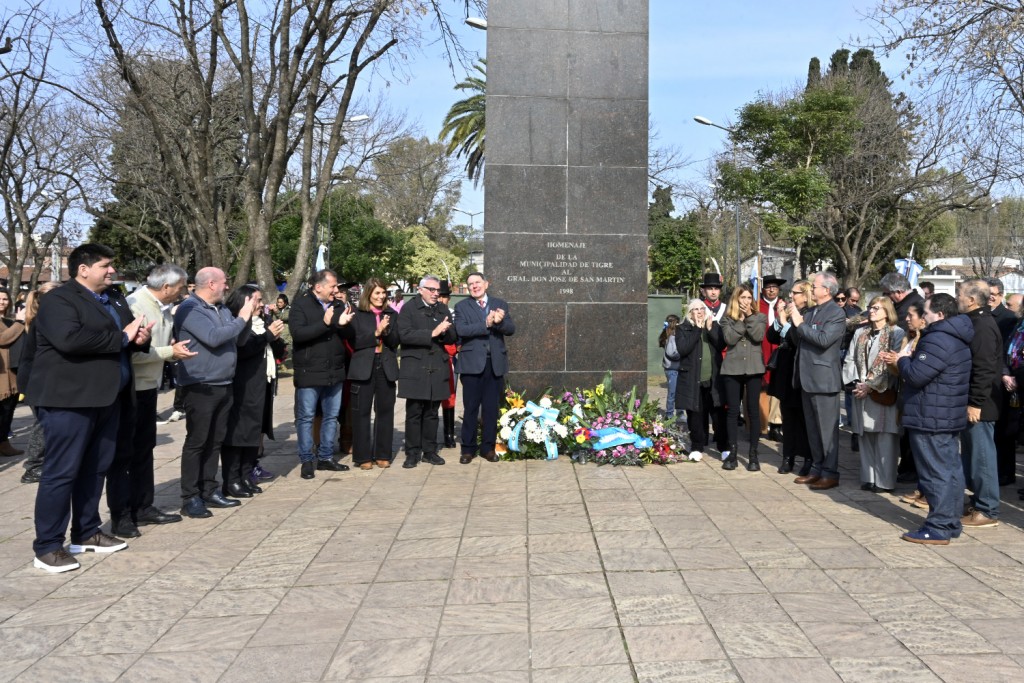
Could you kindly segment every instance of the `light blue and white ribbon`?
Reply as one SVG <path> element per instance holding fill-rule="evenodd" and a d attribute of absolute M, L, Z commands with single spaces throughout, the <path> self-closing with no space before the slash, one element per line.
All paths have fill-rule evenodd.
<path fill-rule="evenodd" d="M 597 441 L 592 444 L 592 449 L 598 451 L 622 445 L 630 444 L 640 450 L 645 450 L 653 447 L 653 441 L 648 438 L 641 437 L 637 434 L 629 432 L 624 429 L 616 427 L 610 427 L 592 431 L 592 434 L 597 437 Z"/>
<path fill-rule="evenodd" d="M 553 408 L 544 408 L 530 401 L 526 403 L 525 410 L 529 417 L 525 417 L 516 424 L 508 441 L 508 448 L 515 452 L 521 452 L 520 443 L 520 433 L 528 422 L 535 422 L 544 434 L 544 444 L 548 460 L 558 459 L 558 446 L 552 438 L 552 428 L 558 424 L 557 419 L 560 411 Z"/>

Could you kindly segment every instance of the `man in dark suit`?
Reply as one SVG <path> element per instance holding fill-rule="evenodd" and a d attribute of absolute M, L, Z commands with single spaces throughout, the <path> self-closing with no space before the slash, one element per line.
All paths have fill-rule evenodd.
<path fill-rule="evenodd" d="M 35 503 L 34 566 L 54 574 L 77 569 L 80 565 L 71 555 L 87 551 L 111 553 L 128 547 L 125 541 L 100 531 L 99 505 L 104 479 L 114 457 L 121 401 L 134 401 L 134 391 L 131 352 L 148 350 L 150 329 L 143 317 L 135 318 L 123 296 L 112 286 L 114 251 L 103 245 L 86 243 L 73 250 L 67 261 L 74 278 L 42 299 L 33 326 L 36 344 L 31 377 L 25 391 L 28 403 L 35 407 L 45 435 L 46 457 Z M 69 520 L 71 524 L 70 554 L 63 548 Z"/>
<path fill-rule="evenodd" d="M 498 460 L 495 451 L 497 433 L 498 405 L 503 389 L 503 379 L 509 369 L 505 337 L 514 334 L 515 326 L 506 301 L 487 295 L 488 282 L 481 272 L 473 272 L 466 279 L 471 297 L 458 303 L 455 308 L 455 325 L 461 346 L 456 361 L 456 369 L 460 376 L 463 388 L 462 452 L 459 463 L 468 464 L 477 456 L 478 448 L 483 458 L 491 462 Z M 482 444 L 477 442 L 478 415 L 482 422 Z"/>
<path fill-rule="evenodd" d="M 841 347 L 846 328 L 846 314 L 834 299 L 838 291 L 838 283 L 833 273 L 819 272 L 813 278 L 812 297 L 816 304 L 804 317 L 795 307 L 790 316 L 799 342 L 796 359 L 809 443 L 813 462 L 810 473 L 796 478 L 795 483 L 808 485 L 813 490 L 826 490 L 838 486 L 838 439 L 841 390 Z"/>
<path fill-rule="evenodd" d="M 1000 416 L 995 425 L 995 440 L 997 455 L 999 486 L 1006 486 L 1015 483 L 1017 433 L 1019 429 L 1019 411 L 1012 409 L 1011 402 L 1010 376 L 1007 372 L 1003 379 L 1004 390 L 1000 394 Z M 993 318 L 998 326 L 1002 339 L 1003 362 L 1008 351 L 1012 336 L 1018 322 L 1017 315 L 1006 306 L 1004 300 L 1004 285 L 1000 278 L 985 278 L 989 288 L 988 304 Z"/>
<path fill-rule="evenodd" d="M 438 412 L 441 402 L 450 395 L 447 353 L 444 345 L 455 343 L 457 338 L 449 309 L 438 301 L 440 282 L 438 276 L 429 275 L 421 278 L 418 295 L 404 305 L 398 317 L 398 327 L 401 343 L 398 388 L 398 397 L 406 399 L 405 441 L 404 448 L 406 455 L 403 468 L 415 468 L 421 461 L 434 465 L 444 465 L 446 461 L 437 453 Z"/>

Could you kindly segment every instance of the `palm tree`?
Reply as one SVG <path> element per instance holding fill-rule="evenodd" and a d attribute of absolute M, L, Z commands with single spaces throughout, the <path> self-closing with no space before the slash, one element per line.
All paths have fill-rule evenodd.
<path fill-rule="evenodd" d="M 485 118 L 486 60 L 481 58 L 474 68 L 480 76 L 471 75 L 465 80 L 455 86 L 456 90 L 467 90 L 473 93 L 468 97 L 453 104 L 444 119 L 440 137 L 443 140 L 447 139 L 447 154 L 466 158 L 465 166 L 468 177 L 476 186 L 483 174 L 485 145 Z"/>

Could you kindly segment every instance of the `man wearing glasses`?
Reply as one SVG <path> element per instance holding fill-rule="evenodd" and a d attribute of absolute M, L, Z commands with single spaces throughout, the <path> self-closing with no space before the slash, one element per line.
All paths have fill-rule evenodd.
<path fill-rule="evenodd" d="M 995 425 L 995 441 L 997 452 L 999 486 L 1006 486 L 1015 483 L 1017 426 L 1017 417 L 1010 407 L 1010 391 L 1004 378 L 1004 389 L 1000 393 L 1000 416 Z M 986 278 L 989 289 L 988 305 L 1002 337 L 1002 349 L 1004 357 L 1008 353 L 1012 336 L 1017 323 L 1017 316 L 1004 305 L 1004 285 L 999 278 Z"/>
<path fill-rule="evenodd" d="M 292 335 L 295 396 L 295 422 L 302 479 L 314 479 L 316 470 L 335 471 L 347 471 L 349 467 L 334 460 L 333 453 L 336 436 L 347 362 L 344 340 L 354 338 L 349 323 L 355 314 L 351 308 L 337 301 L 338 279 L 333 271 L 324 269 L 315 273 L 310 280 L 310 288 L 294 301 L 289 319 L 289 328 Z M 313 423 L 318 403 L 322 411 L 319 446 L 314 454 Z"/>
<path fill-rule="evenodd" d="M 444 345 L 455 343 L 457 339 L 451 313 L 447 306 L 439 302 L 440 280 L 436 275 L 426 275 L 419 283 L 418 294 L 406 303 L 399 314 L 397 325 L 401 342 L 398 387 L 398 397 L 406 399 L 405 439 L 404 448 L 406 455 L 403 468 L 415 468 L 421 461 L 434 465 L 444 465 L 445 461 L 438 453 L 438 410 L 442 401 L 448 398 L 451 392 L 449 383 L 448 354 Z"/>
<path fill-rule="evenodd" d="M 839 288 L 835 275 L 829 272 L 818 272 L 813 279 L 812 297 L 816 304 L 804 317 L 795 306 L 789 314 L 799 342 L 796 360 L 798 377 L 803 391 L 803 405 L 809 444 L 813 463 L 809 474 L 795 478 L 794 483 L 807 484 L 812 490 L 827 490 L 839 485 L 838 458 L 838 441 L 840 406 L 840 393 L 842 389 L 840 351 L 846 328 L 846 315 L 834 300 Z"/>

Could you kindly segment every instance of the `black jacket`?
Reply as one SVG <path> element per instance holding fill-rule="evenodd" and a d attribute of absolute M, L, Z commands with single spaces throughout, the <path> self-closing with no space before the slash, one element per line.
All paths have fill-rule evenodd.
<path fill-rule="evenodd" d="M 273 338 L 272 334 L 268 331 L 261 335 L 251 334 L 251 320 L 248 324 L 249 332 L 237 349 L 237 363 L 232 385 L 233 401 L 229 414 L 224 445 L 240 447 L 259 447 L 260 434 L 265 433 L 273 439 L 272 420 L 265 419 L 272 411 L 274 384 L 268 380 L 266 350 Z"/>
<path fill-rule="evenodd" d="M 97 301 L 92 292 L 73 279 L 41 298 L 38 314 L 32 324 L 35 346 L 31 361 L 31 375 L 24 390 L 27 402 L 33 406 L 55 408 L 84 408 L 109 406 L 117 400 L 120 392 L 122 354 L 148 351 L 149 343 L 141 347 L 133 343 L 123 346 L 124 329 L 134 318 L 128 303 L 116 289 L 111 288 L 106 292 L 121 321 L 116 323 L 103 305 Z M 129 379 L 125 390 L 134 401 L 134 380 L 128 355 Z"/>
<path fill-rule="evenodd" d="M 344 340 L 353 338 L 351 325 L 339 325 L 338 320 L 345 309 L 344 305 L 335 304 L 330 326 L 324 323 L 324 309 L 311 289 L 293 301 L 288 323 L 293 345 L 294 384 L 295 388 L 330 386 L 345 381 L 347 360 Z"/>
<path fill-rule="evenodd" d="M 1002 338 L 1004 354 L 1008 351 L 1013 332 L 1017 326 L 1018 320 L 1017 316 L 1003 305 L 1001 304 L 990 311 L 996 322 L 1001 334 Z"/>
<path fill-rule="evenodd" d="M 449 310 L 442 302 L 428 307 L 418 295 L 411 299 L 403 306 L 398 318 L 398 329 L 401 342 L 398 397 L 415 400 L 442 401 L 450 396 L 448 353 L 443 346 L 458 341 L 454 324 L 444 334 L 431 338 L 432 331 L 444 319 L 453 319 Z"/>
<path fill-rule="evenodd" d="M 722 358 L 721 351 L 725 346 L 721 328 L 717 322 L 713 323 L 711 330 L 696 327 L 691 321 L 687 320 L 677 326 L 675 335 L 677 350 L 680 356 L 675 402 L 676 409 L 696 412 L 701 410 L 700 375 L 704 345 L 701 343 L 702 337 L 706 339 L 712 351 L 711 393 L 714 405 L 719 406 L 723 404 L 718 385 Z"/>
<path fill-rule="evenodd" d="M 1002 373 L 1004 365 L 1004 356 L 1002 338 L 997 324 L 988 307 L 982 307 L 966 314 L 974 327 L 974 336 L 970 343 L 972 357 L 968 406 L 981 408 L 981 420 L 995 422 L 999 417 L 999 408 L 1002 398 Z"/>
<path fill-rule="evenodd" d="M 797 337 L 792 327 L 784 338 L 780 330 L 776 330 L 774 324 L 767 327 L 766 337 L 771 343 L 779 345 L 776 357 L 776 366 L 771 372 L 767 393 L 787 405 L 802 406 L 802 393 L 799 382 L 799 376 L 796 372 Z M 800 312 L 806 314 L 806 308 Z"/>
<path fill-rule="evenodd" d="M 376 331 L 377 323 L 375 313 L 368 311 L 357 310 L 350 324 L 353 331 L 353 339 L 351 343 L 353 351 L 349 362 L 348 379 L 355 381 L 368 381 L 371 377 L 377 343 Z M 388 382 L 397 382 L 399 372 L 396 352 L 399 344 L 398 313 L 388 307 L 381 313 L 389 318 L 388 330 L 382 339 L 381 360 L 383 372 Z"/>

